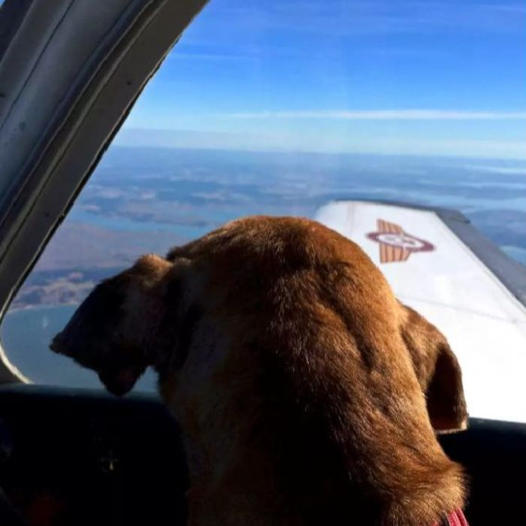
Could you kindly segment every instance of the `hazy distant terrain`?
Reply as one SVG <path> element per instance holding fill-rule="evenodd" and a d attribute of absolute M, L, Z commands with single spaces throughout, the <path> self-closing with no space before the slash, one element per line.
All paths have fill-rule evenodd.
<path fill-rule="evenodd" d="M 318 207 L 333 199 L 350 198 L 383 199 L 454 208 L 463 212 L 486 235 L 513 257 L 526 265 L 526 162 L 376 156 L 234 152 L 113 147 L 105 156 L 64 223 L 54 236 L 39 262 L 12 304 L 12 308 L 78 303 L 96 282 L 126 266 L 142 253 L 150 252 L 165 253 L 170 247 L 196 237 L 232 218 L 255 213 L 312 216 Z"/>
<path fill-rule="evenodd" d="M 176 236 L 167 232 L 151 232 L 147 235 L 135 233 L 131 231 L 117 231 L 93 225 L 70 221 L 64 224 L 55 234 L 36 266 L 11 304 L 11 309 L 40 305 L 58 305 L 79 303 L 98 281 L 118 271 L 136 259 L 138 255 L 149 252 L 162 253 L 166 252 L 167 248 L 181 241 Z"/>
<path fill-rule="evenodd" d="M 76 306 L 100 280 L 119 271 L 145 252 L 164 253 L 171 247 L 197 237 L 231 219 L 250 214 L 299 215 L 312 217 L 320 206 L 333 199 L 352 198 L 393 200 L 411 203 L 455 208 L 467 215 L 478 228 L 511 256 L 526 264 L 526 163 L 401 157 L 303 154 L 279 154 L 112 147 L 103 159 L 63 224 L 57 231 L 39 261 L 14 300 L 2 326 L 2 343 L 10 359 L 30 378 L 39 383 L 68 386 L 101 387 L 98 376 L 48 351 L 49 340 L 64 326 Z M 154 375 L 150 372 L 140 381 L 138 389 L 155 390 Z"/>

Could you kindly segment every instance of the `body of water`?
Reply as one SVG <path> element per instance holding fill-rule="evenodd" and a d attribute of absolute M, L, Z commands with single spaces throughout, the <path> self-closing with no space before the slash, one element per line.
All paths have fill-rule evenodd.
<path fill-rule="evenodd" d="M 13 311 L 8 313 L 2 325 L 2 345 L 8 352 L 9 360 L 18 367 L 29 380 L 39 384 L 71 387 L 104 388 L 97 376 L 93 371 L 81 367 L 72 361 L 49 350 L 49 343 L 56 334 L 63 329 L 75 310 L 75 305 L 50 307 L 32 308 Z M 152 371 L 148 371 L 137 383 L 136 389 L 143 391 L 155 391 L 155 376 Z"/>

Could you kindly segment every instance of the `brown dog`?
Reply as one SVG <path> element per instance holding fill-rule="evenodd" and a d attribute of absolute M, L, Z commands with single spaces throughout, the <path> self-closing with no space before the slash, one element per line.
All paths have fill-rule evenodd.
<path fill-rule="evenodd" d="M 429 526 L 465 504 L 462 468 L 446 457 L 433 433 L 464 428 L 467 418 L 458 363 L 441 333 L 415 312 L 398 303 L 382 274 L 357 245 L 314 221 L 291 218 L 250 217 L 233 222 L 189 244 L 173 249 L 165 259 L 152 255 L 142 257 L 133 267 L 99 285 L 86 299 L 62 333 L 53 340 L 52 348 L 97 371 L 111 393 L 125 394 L 149 364 L 159 373 L 160 393 L 183 428 L 190 473 L 189 522 L 192 526 L 325 525 L 388 525 Z"/>

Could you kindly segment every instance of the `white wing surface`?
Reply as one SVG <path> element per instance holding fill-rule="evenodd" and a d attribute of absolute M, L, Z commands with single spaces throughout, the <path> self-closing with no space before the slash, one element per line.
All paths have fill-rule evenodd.
<path fill-rule="evenodd" d="M 464 216 L 453 211 L 413 208 L 408 205 L 358 201 L 331 202 L 316 213 L 317 220 L 359 244 L 384 273 L 398 298 L 422 314 L 446 335 L 462 366 L 465 392 L 470 416 L 521 422 L 526 421 L 526 269 L 508 259 L 493 245 L 474 230 Z"/>

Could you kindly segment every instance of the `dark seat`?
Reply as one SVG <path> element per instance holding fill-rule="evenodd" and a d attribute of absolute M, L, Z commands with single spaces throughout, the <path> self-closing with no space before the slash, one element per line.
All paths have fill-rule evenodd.
<path fill-rule="evenodd" d="M 185 524 L 185 493 L 187 486 L 187 475 L 178 426 L 155 396 L 135 395 L 120 399 L 99 391 L 62 389 L 31 386 L 0 387 L 0 417 L 3 431 L 0 435 L 0 484 L 13 503 L 28 515 L 44 508 L 53 526 L 126 525 L 176 526 Z M 469 430 L 462 433 L 442 436 L 440 440 L 447 453 L 466 467 L 470 478 L 470 500 L 466 512 L 471 526 L 490 524 L 526 524 L 526 425 L 471 419 Z M 1 526 L 9 524 L 6 519 L 0 521 Z"/>

